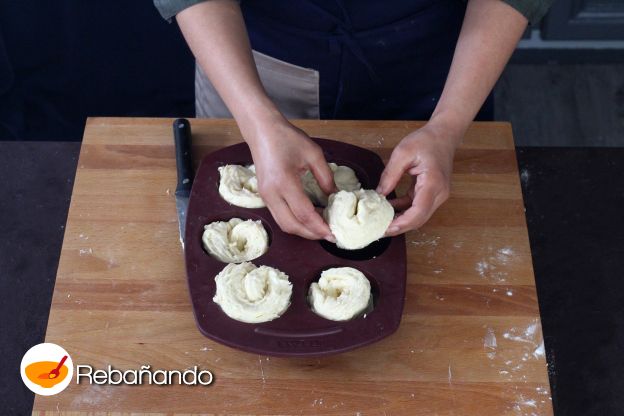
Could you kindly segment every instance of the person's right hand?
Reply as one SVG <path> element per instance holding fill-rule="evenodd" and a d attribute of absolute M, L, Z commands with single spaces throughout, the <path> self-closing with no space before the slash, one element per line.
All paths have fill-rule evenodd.
<path fill-rule="evenodd" d="M 316 210 L 308 197 L 303 190 L 301 175 L 308 169 L 313 173 L 323 191 L 328 194 L 336 191 L 332 173 L 319 146 L 315 143 L 301 130 L 297 128 L 284 119 L 256 129 L 246 140 L 249 144 L 256 169 L 259 192 L 277 223 L 284 232 L 295 234 L 308 239 L 324 239 L 334 242 L 335 240 L 328 226 Z"/>

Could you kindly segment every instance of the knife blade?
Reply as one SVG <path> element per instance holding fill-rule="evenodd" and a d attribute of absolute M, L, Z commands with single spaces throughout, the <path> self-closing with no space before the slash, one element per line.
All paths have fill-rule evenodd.
<path fill-rule="evenodd" d="M 185 236 L 186 216 L 188 207 L 189 199 L 194 177 L 192 165 L 191 140 L 191 130 L 189 121 L 185 119 L 176 119 L 173 124 L 177 173 L 177 185 L 175 193 L 176 207 L 178 217 L 179 229 L 179 236 L 182 247 L 184 250 Z"/>

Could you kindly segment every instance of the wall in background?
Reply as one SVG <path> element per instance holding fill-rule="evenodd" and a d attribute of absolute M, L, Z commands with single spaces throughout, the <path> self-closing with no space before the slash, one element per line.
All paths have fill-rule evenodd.
<path fill-rule="evenodd" d="M 554 40 L 624 40 L 624 2 L 620 0 L 557 0 L 553 4 L 548 14 L 542 23 L 543 39 Z"/>
<path fill-rule="evenodd" d="M 559 146 L 624 147 L 624 63 L 612 63 L 608 64 L 559 62 L 553 60 L 537 63 L 511 63 L 505 70 L 495 89 L 495 119 L 512 122 L 515 141 L 517 146 Z"/>
<path fill-rule="evenodd" d="M 495 88 L 495 119 L 512 122 L 517 146 L 624 146 L 624 0 L 556 0 L 542 22 L 527 30 L 512 59 Z"/>

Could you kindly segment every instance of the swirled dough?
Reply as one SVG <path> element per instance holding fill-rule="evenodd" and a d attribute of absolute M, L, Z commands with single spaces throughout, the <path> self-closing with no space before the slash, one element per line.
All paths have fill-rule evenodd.
<path fill-rule="evenodd" d="M 258 192 L 258 188 L 257 179 L 255 171 L 255 166 L 251 165 L 247 167 L 239 165 L 226 165 L 218 168 L 220 175 L 219 193 L 229 203 L 240 207 L 249 208 L 258 208 L 265 207 L 265 204 Z"/>
<path fill-rule="evenodd" d="M 373 190 L 357 190 L 352 192 L 342 191 L 330 195 L 327 206 L 324 211 L 324 217 L 332 232 L 336 238 L 338 247 L 351 250 L 363 248 L 382 237 L 394 217 L 394 209 L 384 196 L 379 194 Z"/>
<path fill-rule="evenodd" d="M 264 254 L 268 248 L 268 235 L 261 222 L 262 221 L 244 220 L 237 218 L 233 218 L 228 221 L 217 221 L 204 226 L 204 232 L 202 238 L 204 247 L 210 255 L 223 262 L 230 263 L 238 263 L 252 260 Z"/>
<path fill-rule="evenodd" d="M 322 272 L 321 276 L 318 282 L 312 283 L 309 290 L 308 299 L 313 311 L 324 318 L 336 321 L 341 321 L 348 320 L 360 314 L 368 307 L 371 300 L 371 288 L 370 283 L 363 273 L 356 269 L 349 267 L 342 267 L 340 268 L 331 268 Z"/>
<path fill-rule="evenodd" d="M 253 263 L 245 262 L 238 264 L 229 264 L 215 277 L 216 287 L 216 293 L 213 299 L 231 319 L 249 323 L 256 323 L 270 321 L 282 315 L 289 306 L 292 292 L 292 286 L 286 274 L 274 268 L 266 266 L 256 267 Z"/>
<path fill-rule="evenodd" d="M 333 174 L 334 181 L 338 190 L 354 191 L 360 189 L 361 185 L 354 171 L 349 167 L 340 165 L 330 162 L 328 164 Z M 314 204 L 318 206 L 326 206 L 328 201 L 328 197 L 321 189 L 317 181 L 312 172 L 309 169 L 301 178 L 304 189 L 305 192 Z"/>

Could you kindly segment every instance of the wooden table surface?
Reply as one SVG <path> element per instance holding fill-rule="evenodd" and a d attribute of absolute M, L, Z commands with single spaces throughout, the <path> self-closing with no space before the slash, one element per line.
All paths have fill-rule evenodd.
<path fill-rule="evenodd" d="M 380 342 L 348 353 L 317 359 L 272 358 L 238 351 L 204 338 L 195 326 L 187 289 L 174 200 L 176 178 L 171 119 L 89 118 L 81 150 L 45 341 L 61 344 L 71 354 L 74 364 L 89 364 L 98 368 L 139 369 L 142 364 L 163 369 L 184 369 L 197 365 L 216 374 L 212 386 L 99 386 L 73 382 L 64 392 L 52 397 L 36 396 L 34 414 L 143 413 L 157 414 L 390 415 L 551 415 L 552 409 L 532 264 L 511 128 L 508 123 L 474 123 L 457 153 L 450 198 L 423 228 L 407 235 L 408 268 L 406 306 L 399 331 Z M 393 147 L 407 133 L 423 124 L 418 122 L 354 121 L 302 121 L 295 123 L 311 135 L 342 140 L 374 150 L 387 160 Z M 205 153 L 242 140 L 234 122 L 227 120 L 192 120 L 196 163 Z"/>

